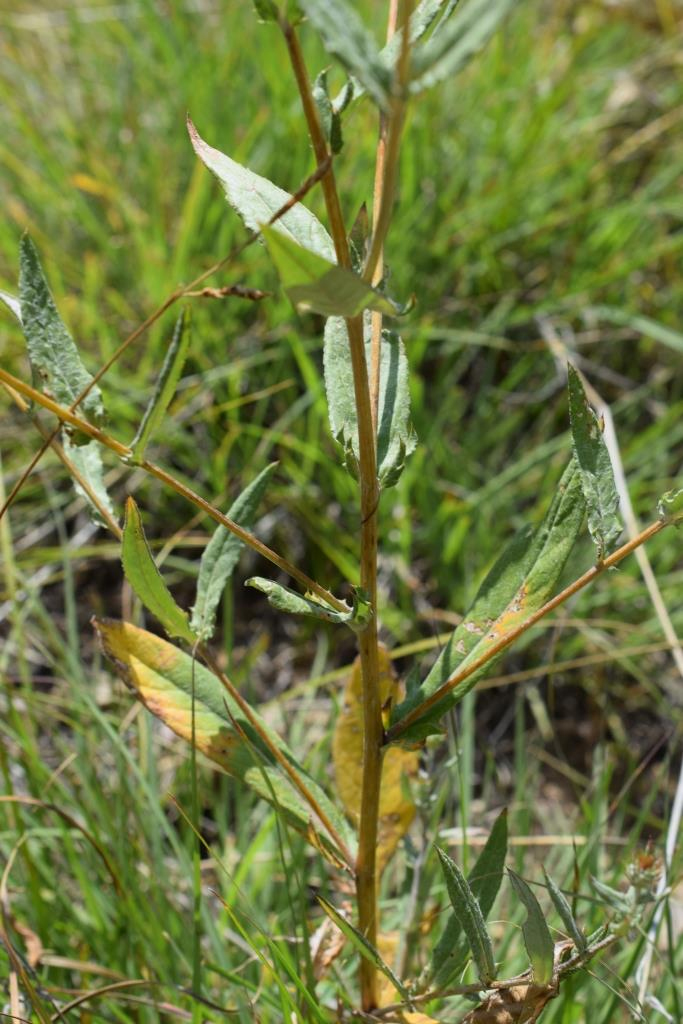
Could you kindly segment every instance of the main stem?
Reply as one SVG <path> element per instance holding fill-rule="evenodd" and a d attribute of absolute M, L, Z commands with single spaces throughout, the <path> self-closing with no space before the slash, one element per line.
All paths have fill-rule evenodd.
<path fill-rule="evenodd" d="M 377 886 L 376 855 L 381 777 L 383 732 L 379 691 L 379 672 L 377 626 L 377 510 L 379 501 L 374 434 L 362 316 L 346 319 L 350 348 L 358 426 L 361 528 L 360 549 L 360 585 L 369 597 L 372 613 L 369 624 L 359 637 L 359 650 L 361 662 L 364 739 L 359 843 L 356 867 L 356 888 L 359 929 L 374 946 L 377 939 Z M 318 166 L 329 160 L 327 144 L 319 122 L 301 49 L 293 27 L 286 21 L 281 25 L 300 94 L 310 136 Z M 351 268 L 350 252 L 332 166 L 321 180 L 338 265 Z M 360 965 L 361 1006 L 366 1012 L 376 1007 L 378 1001 L 377 974 L 374 965 L 363 958 Z"/>

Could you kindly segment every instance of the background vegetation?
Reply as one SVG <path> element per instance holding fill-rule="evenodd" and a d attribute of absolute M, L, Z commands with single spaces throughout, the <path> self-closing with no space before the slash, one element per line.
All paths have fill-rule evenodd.
<path fill-rule="evenodd" d="M 413 418 L 421 444 L 381 514 L 383 635 L 391 648 L 423 641 L 428 650 L 464 609 L 501 546 L 553 490 L 568 448 L 567 417 L 557 345 L 565 346 L 612 409 L 635 512 L 649 521 L 659 495 L 680 476 L 683 451 L 682 306 L 683 53 L 678 5 L 525 0 L 472 68 L 440 93 L 427 94 L 410 118 L 401 166 L 399 205 L 387 251 L 394 294 L 416 293 L 418 304 L 403 330 L 413 373 Z M 92 370 L 173 288 L 228 252 L 244 230 L 191 150 L 183 123 L 188 110 L 206 140 L 292 191 L 311 172 L 312 160 L 278 32 L 257 24 L 246 2 L 143 0 L 135 5 L 6 3 L 0 38 L 0 159 L 5 217 L 0 224 L 0 284 L 16 292 L 18 239 L 26 227 L 39 246 L 59 306 Z M 91 1004 L 109 1020 L 158 1020 L 158 1001 L 186 1008 L 192 958 L 189 764 L 174 738 L 132 706 L 89 638 L 89 615 L 130 613 L 131 593 L 122 585 L 118 546 L 91 526 L 59 464 L 47 455 L 2 523 L 3 737 L 0 757 L 5 791 L 45 799 L 76 818 L 107 852 L 121 887 L 115 888 L 95 848 L 54 814 L 11 804 L 0 811 L 3 856 L 15 854 L 4 902 L 16 934 L 33 934 L 38 982 L 64 1003 L 70 990 L 126 978 L 147 983 Z M 435 799 L 422 807 L 423 828 L 469 829 L 467 848 L 506 802 L 526 877 L 540 877 L 537 852 L 558 877 L 571 880 L 573 836 L 582 882 L 590 871 L 613 883 L 635 846 L 663 841 L 680 758 L 681 684 L 635 560 L 585 593 L 503 662 L 496 685 L 468 698 L 450 728 L 448 750 L 426 755 L 425 770 L 443 779 Z M 320 323 L 293 315 L 267 260 L 254 246 L 215 283 L 241 282 L 276 293 L 257 307 L 235 300 L 195 303 L 192 353 L 156 457 L 224 507 L 269 460 L 281 461 L 258 534 L 331 588 L 357 575 L 352 483 L 332 456 L 321 377 Z M 247 1022 L 258 995 L 264 1021 L 290 1013 L 291 992 L 262 982 L 250 943 L 258 945 L 282 980 L 303 972 L 302 902 L 323 876 L 294 837 L 281 835 L 272 814 L 208 770 L 200 779 L 204 838 L 204 995 Z M 312 765 L 327 763 L 329 711 L 351 653 L 334 635 L 272 617 L 261 594 L 241 588 L 241 579 L 262 568 L 247 554 L 223 614 L 223 654 L 247 692 L 262 701 L 289 694 L 270 710 Z M 112 464 L 113 495 L 134 494 L 161 549 L 170 583 L 194 571 L 208 529 L 178 497 Z M 114 434 L 130 441 L 168 343 L 172 314 L 141 339 L 103 381 Z M 581 1021 L 589 1004 L 600 1023 L 626 1018 L 643 941 L 638 937 L 592 981 L 550 1007 L 544 1020 Z M 352 113 L 338 175 L 347 222 L 370 197 L 376 127 L 362 101 Z M 420 888 L 429 873 L 418 828 L 403 861 L 385 881 L 396 923 L 421 916 Z M 9 490 L 38 444 L 38 434 L 6 399 L 2 408 L 2 475 Z M 647 548 L 678 633 L 683 627 L 681 549 L 668 530 Z M 674 979 L 683 962 L 672 915 L 668 947 L 655 956 L 651 989 L 670 1013 L 681 1012 Z M 26 378 L 23 340 L 8 316 L 0 324 L 3 364 Z M 311 68 L 324 66 L 312 32 L 303 33 Z M 274 871 L 280 843 L 287 843 L 291 872 Z"/>

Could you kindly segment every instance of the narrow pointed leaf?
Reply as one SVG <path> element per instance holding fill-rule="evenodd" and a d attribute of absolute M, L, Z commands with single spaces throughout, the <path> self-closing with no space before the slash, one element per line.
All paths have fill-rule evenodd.
<path fill-rule="evenodd" d="M 171 342 L 165 357 L 154 392 L 148 405 L 137 433 L 131 445 L 130 461 L 138 465 L 143 459 L 146 447 L 152 435 L 158 428 L 175 393 L 187 355 L 190 343 L 189 314 L 185 309 L 181 314 L 176 323 Z"/>
<path fill-rule="evenodd" d="M 377 950 L 358 929 L 347 920 L 331 903 L 322 896 L 317 893 L 316 898 L 325 912 L 362 957 L 374 965 L 391 983 L 405 1000 L 410 999 L 406 988 L 382 958 Z"/>
<path fill-rule="evenodd" d="M 569 409 L 574 453 L 581 472 L 581 481 L 586 502 L 588 527 L 597 549 L 597 560 L 601 561 L 623 529 L 617 515 L 619 499 L 609 454 L 598 419 L 590 407 L 580 376 L 572 366 L 568 364 Z"/>
<path fill-rule="evenodd" d="M 0 289 L 0 300 L 12 313 L 21 325 L 22 322 L 21 313 L 21 307 L 20 300 L 16 297 Z"/>
<path fill-rule="evenodd" d="M 491 941 L 480 906 L 467 881 L 456 863 L 442 850 L 437 848 L 449 895 L 454 912 L 468 941 L 479 979 L 485 988 L 496 978 L 496 968 Z"/>
<path fill-rule="evenodd" d="M 133 498 L 129 497 L 126 504 L 126 511 L 122 543 L 122 560 L 124 572 L 134 591 L 144 605 L 163 625 L 169 636 L 181 638 L 193 645 L 197 638 L 190 626 L 187 613 L 178 607 L 159 572 L 146 539 L 139 510 Z"/>
<path fill-rule="evenodd" d="M 664 523 L 678 525 L 683 519 L 683 489 L 675 489 L 664 493 L 658 503 L 658 519 Z"/>
<path fill-rule="evenodd" d="M 289 193 L 210 146 L 200 137 L 192 121 L 188 117 L 188 130 L 195 153 L 210 171 L 217 177 L 225 192 L 228 202 L 237 211 L 248 228 L 257 232 L 282 207 L 292 198 Z M 330 260 L 334 260 L 335 254 L 333 242 L 323 225 L 300 201 L 277 221 L 279 228 L 287 237 L 313 252 Z"/>
<path fill-rule="evenodd" d="M 396 307 L 351 270 L 340 267 L 299 244 L 275 228 L 263 226 L 262 232 L 286 293 L 295 307 L 301 312 L 313 311 L 325 316 L 354 317 L 367 309 L 372 309 L 392 316 L 397 314 Z"/>
<path fill-rule="evenodd" d="M 347 613 L 340 612 L 322 603 L 313 596 L 304 596 L 271 580 L 260 577 L 252 577 L 246 581 L 245 585 L 255 588 L 266 595 L 270 604 L 278 610 L 291 614 L 302 615 L 326 621 L 364 628 L 367 623 L 367 603 L 361 595 L 357 597 L 354 607 L 349 609 Z"/>
<path fill-rule="evenodd" d="M 344 0 L 335 0 L 334 4 L 326 0 L 300 0 L 300 6 L 321 37 L 326 51 L 337 58 L 340 62 L 360 83 L 380 108 L 385 109 L 390 101 L 391 75 L 380 55 L 379 48 L 374 39 L 357 14 L 355 9 Z"/>
<path fill-rule="evenodd" d="M 410 92 L 418 93 L 437 84 L 460 70 L 488 41 L 513 5 L 513 0 L 469 0 L 459 5 L 450 19 L 438 33 L 434 33 L 430 39 L 414 48 L 411 68 L 413 79 L 410 85 Z"/>
<path fill-rule="evenodd" d="M 355 827 L 360 823 L 364 731 L 362 707 L 362 679 L 360 659 L 356 658 L 345 689 L 344 702 L 335 724 L 332 749 L 337 792 L 347 814 Z M 380 876 L 415 817 L 415 803 L 406 792 L 404 781 L 416 777 L 418 769 L 418 756 L 416 752 L 395 748 L 387 750 L 383 760 L 378 817 L 377 858 L 377 872 Z M 385 708 L 398 701 L 402 695 L 402 689 L 393 670 L 392 663 L 386 648 L 381 644 L 378 651 L 379 672 L 378 683 L 380 705 Z"/>
<path fill-rule="evenodd" d="M 286 745 L 254 711 L 262 736 L 257 732 L 239 705 L 211 672 L 180 649 L 157 636 L 126 622 L 92 619 L 105 655 L 113 661 L 122 679 L 144 705 L 180 737 L 188 742 L 192 741 L 192 706 L 194 697 L 194 732 L 196 749 L 227 773 L 256 791 L 259 795 L 285 814 L 286 819 L 306 836 L 313 826 L 310 809 L 277 764 L 271 748 L 278 748 L 286 757 L 349 846 L 353 850 L 353 837 L 344 820 L 321 788 L 298 763 Z M 325 832 L 316 828 L 318 846 L 334 861 L 339 855 Z"/>
<path fill-rule="evenodd" d="M 69 407 L 93 379 L 83 365 L 76 346 L 60 317 L 47 283 L 35 246 L 28 236 L 23 235 L 20 245 L 20 286 L 21 321 L 26 340 L 35 386 L 48 394 L 60 404 Z M 82 411 L 98 425 L 104 421 L 104 411 L 100 389 L 95 385 L 81 404 Z"/>
<path fill-rule="evenodd" d="M 488 918 L 499 890 L 503 877 L 508 841 L 507 811 L 503 810 L 496 820 L 486 843 L 468 877 L 468 884 L 479 905 L 484 921 Z M 454 975 L 463 969 L 469 956 L 469 944 L 464 936 L 458 915 L 452 914 L 433 952 L 429 972 L 425 976 L 431 980 L 433 987 L 445 987 Z"/>
<path fill-rule="evenodd" d="M 573 458 L 564 473 L 545 519 L 534 533 L 524 529 L 512 542 L 490 570 L 465 618 L 452 635 L 419 690 L 411 694 L 392 714 L 392 724 L 397 723 L 452 677 L 483 655 L 504 635 L 522 623 L 550 599 L 581 529 L 585 511 L 585 503 L 578 466 Z M 448 693 L 421 719 L 417 719 L 400 738 L 402 743 L 417 743 L 433 731 L 441 717 L 461 700 L 493 666 L 489 662 Z"/>
<path fill-rule="evenodd" d="M 621 915 L 628 915 L 633 909 L 626 897 L 626 893 L 622 892 L 611 887 L 590 875 L 590 884 L 603 901 Z"/>
<path fill-rule="evenodd" d="M 568 934 L 579 952 L 584 952 L 587 948 L 587 942 L 585 934 L 579 926 L 574 917 L 570 906 L 563 893 L 547 873 L 544 867 L 544 874 L 547 887 L 554 906 L 559 915 Z"/>
<path fill-rule="evenodd" d="M 192 610 L 191 627 L 202 640 L 210 638 L 213 634 L 217 609 L 228 582 L 238 561 L 244 545 L 242 541 L 220 524 L 215 531 L 202 556 L 198 577 L 196 602 Z M 277 463 L 271 463 L 248 485 L 231 506 L 227 517 L 246 529 L 251 529 L 256 516 L 256 512 Z"/>
<path fill-rule="evenodd" d="M 508 874 L 515 892 L 525 907 L 527 916 L 522 928 L 524 941 L 530 960 L 535 983 L 542 986 L 550 983 L 553 977 L 554 961 L 554 944 L 540 905 L 534 894 L 523 878 L 508 868 Z"/>
<path fill-rule="evenodd" d="M 83 445 L 73 445 L 67 435 L 63 442 L 64 452 L 82 477 L 88 484 L 97 498 L 102 508 L 108 512 L 112 519 L 116 520 L 116 514 L 104 480 L 104 468 L 101 455 L 100 446 L 95 440 Z M 80 483 L 74 477 L 73 482 L 75 490 L 86 502 L 93 519 L 99 523 L 103 522 L 100 510 Z"/>
<path fill-rule="evenodd" d="M 411 425 L 408 364 L 402 340 L 395 332 L 382 331 L 380 357 L 380 397 L 378 415 L 377 459 L 379 483 L 385 488 L 394 485 L 400 476 L 406 459 L 416 448 L 416 437 Z M 353 475 L 359 455 L 359 447 L 355 397 L 348 336 L 345 321 L 337 316 L 327 319 L 324 338 L 324 373 L 330 425 L 333 436 L 344 448 L 347 466 Z M 365 333 L 366 353 L 368 360 L 370 356 L 369 328 L 366 323 Z"/>

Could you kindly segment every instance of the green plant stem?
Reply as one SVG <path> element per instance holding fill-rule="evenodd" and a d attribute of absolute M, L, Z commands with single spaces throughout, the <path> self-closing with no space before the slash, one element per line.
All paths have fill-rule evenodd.
<path fill-rule="evenodd" d="M 251 533 L 240 526 L 171 474 L 159 466 L 147 460 L 134 464 L 158 479 L 199 508 L 204 513 L 231 532 L 260 555 L 289 575 L 307 590 L 312 592 L 337 611 L 348 612 L 348 607 L 328 591 L 271 549 Z M 0 368 L 0 382 L 50 411 L 62 421 L 69 424 L 106 447 L 127 463 L 131 455 L 131 449 L 42 393 Z"/>
<path fill-rule="evenodd" d="M 671 523 L 661 520 L 656 520 L 607 558 L 593 566 L 519 625 L 505 634 L 482 655 L 452 676 L 429 697 L 387 731 L 385 738 L 387 744 L 399 739 L 411 725 L 426 714 L 441 700 L 460 684 L 492 660 L 506 648 L 538 622 L 608 569 L 616 565 L 635 550 Z"/>
<path fill-rule="evenodd" d="M 378 919 L 376 856 L 381 778 L 383 730 L 380 699 L 377 624 L 377 513 L 379 494 L 376 466 L 375 436 L 371 406 L 362 317 L 346 319 L 350 348 L 358 426 L 361 528 L 360 555 L 360 582 L 369 599 L 372 613 L 369 624 L 359 637 L 359 650 L 361 662 L 363 723 L 364 734 L 358 855 L 356 863 L 356 890 L 359 928 L 372 944 L 376 944 Z M 319 121 L 303 56 L 296 33 L 290 22 L 282 21 L 281 25 L 299 92 L 316 160 L 319 166 L 329 159 L 327 144 Z M 321 180 L 338 265 L 351 268 L 350 252 L 333 170 L 331 165 Z M 377 973 L 373 964 L 361 958 L 360 969 L 361 1002 L 364 1010 L 372 1010 L 378 1002 Z"/>

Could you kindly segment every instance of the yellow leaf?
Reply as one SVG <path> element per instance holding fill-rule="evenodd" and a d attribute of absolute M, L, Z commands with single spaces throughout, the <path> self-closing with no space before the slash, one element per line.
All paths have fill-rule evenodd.
<path fill-rule="evenodd" d="M 344 706 L 336 724 L 333 740 L 333 756 L 338 794 L 350 819 L 357 827 L 360 812 L 362 765 L 363 729 L 361 695 L 362 685 L 360 659 L 355 660 L 345 691 Z M 406 796 L 402 780 L 405 775 L 408 779 L 416 774 L 418 766 L 418 753 L 393 746 L 386 751 L 383 763 L 379 815 L 379 827 L 377 849 L 377 871 L 381 873 L 413 820 L 415 812 L 414 803 Z M 403 696 L 386 648 L 380 646 L 379 654 L 380 676 L 380 698 L 383 708 L 398 703 Z"/>

